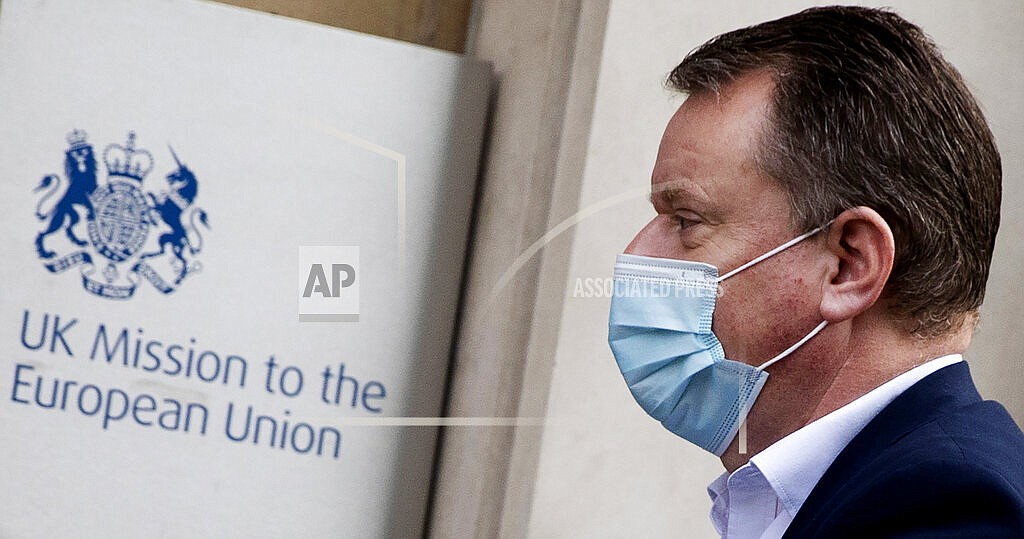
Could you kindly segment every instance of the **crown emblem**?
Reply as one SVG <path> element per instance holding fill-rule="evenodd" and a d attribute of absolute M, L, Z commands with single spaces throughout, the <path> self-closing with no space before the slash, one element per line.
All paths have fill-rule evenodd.
<path fill-rule="evenodd" d="M 126 145 L 122 146 L 114 144 L 108 145 L 104 152 L 103 158 L 110 176 L 120 176 L 129 178 L 140 182 L 153 167 L 153 160 L 151 155 L 148 151 L 135 148 L 135 133 L 131 130 L 128 134 Z"/>
<path fill-rule="evenodd" d="M 66 138 L 69 146 L 68 151 L 72 151 L 84 148 L 90 146 L 87 141 L 87 133 L 84 131 L 79 129 L 75 129 L 69 133 Z"/>

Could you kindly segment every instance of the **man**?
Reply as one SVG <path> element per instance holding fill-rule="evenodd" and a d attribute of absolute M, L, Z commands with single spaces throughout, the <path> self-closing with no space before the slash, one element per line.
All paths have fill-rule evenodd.
<path fill-rule="evenodd" d="M 830 7 L 811 10 L 719 36 L 692 52 L 669 76 L 669 85 L 689 95 L 666 128 L 652 177 L 652 201 L 658 214 L 636 237 L 618 262 L 608 341 L 637 402 L 673 432 L 720 456 L 727 472 L 710 486 L 713 525 L 726 537 L 1024 537 L 1024 436 L 1000 404 L 980 399 L 960 354 L 969 344 L 983 298 L 999 217 L 1001 166 L 993 138 L 976 103 L 958 74 L 920 29 L 891 12 L 857 7 Z"/>

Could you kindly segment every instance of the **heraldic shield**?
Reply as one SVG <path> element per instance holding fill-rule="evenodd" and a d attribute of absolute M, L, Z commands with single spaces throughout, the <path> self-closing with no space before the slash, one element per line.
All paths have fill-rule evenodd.
<path fill-rule="evenodd" d="M 209 228 L 206 212 L 193 204 L 199 191 L 195 176 L 168 147 L 177 167 L 166 176 L 167 186 L 157 194 L 145 191 L 144 180 L 154 166 L 152 153 L 136 147 L 134 132 L 129 132 L 125 145 L 109 144 L 101 157 L 107 170 L 107 182 L 98 183 L 96 158 L 85 132 L 77 129 L 68 134 L 68 148 L 65 152 L 65 177 L 46 175 L 35 191 L 46 191 L 37 207 L 36 216 L 48 224 L 36 237 L 35 246 L 45 268 L 52 273 L 61 273 L 73 267 L 80 266 L 83 288 L 99 296 L 114 299 L 127 299 L 133 296 L 143 278 L 164 294 L 173 293 L 187 276 L 200 270 L 202 265 L 194 257 L 202 250 L 202 236 L 195 221 Z M 63 230 L 66 241 L 59 237 L 48 240 L 53 244 L 59 243 L 71 251 L 63 255 L 45 247 L 48 237 Z M 80 240 L 79 222 L 85 219 L 89 241 Z M 170 229 L 152 241 L 150 232 Z"/>

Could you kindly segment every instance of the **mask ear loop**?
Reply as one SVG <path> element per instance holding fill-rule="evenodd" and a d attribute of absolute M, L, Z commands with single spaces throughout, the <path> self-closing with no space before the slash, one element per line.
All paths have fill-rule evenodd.
<path fill-rule="evenodd" d="M 717 278 L 715 282 L 720 282 L 780 252 L 785 250 L 802 241 L 816 234 L 832 223 L 834 221 L 829 222 L 804 234 L 794 238 L 736 268 Z"/>
<path fill-rule="evenodd" d="M 762 371 L 776 362 L 784 358 L 793 352 L 824 329 L 828 323 L 826 319 L 819 324 L 805 336 L 797 342 L 773 358 L 760 365 L 755 369 Z"/>

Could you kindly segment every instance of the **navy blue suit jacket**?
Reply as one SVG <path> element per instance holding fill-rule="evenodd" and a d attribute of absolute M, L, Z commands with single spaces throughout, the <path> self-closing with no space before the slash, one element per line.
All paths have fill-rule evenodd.
<path fill-rule="evenodd" d="M 962 362 L 940 369 L 912 386 L 880 412 L 844 449 L 816 485 L 785 533 L 785 538 L 812 537 L 1024 537 L 1024 435 L 999 403 L 982 400 L 975 388 L 966 363 Z"/>

